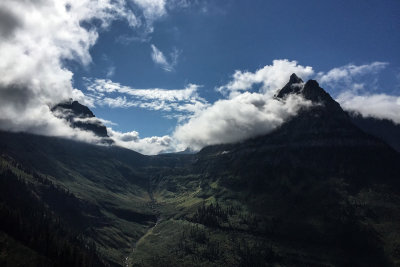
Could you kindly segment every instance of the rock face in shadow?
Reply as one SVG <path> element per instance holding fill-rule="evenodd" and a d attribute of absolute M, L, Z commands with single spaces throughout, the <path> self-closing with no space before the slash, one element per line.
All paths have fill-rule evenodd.
<path fill-rule="evenodd" d="M 96 136 L 104 138 L 104 142 L 109 143 L 114 143 L 108 136 L 106 127 L 102 123 L 101 121 L 97 119 L 93 113 L 88 107 L 83 105 L 76 101 L 69 100 L 65 102 L 58 104 L 52 108 L 52 111 L 57 117 L 65 119 L 70 123 L 72 127 L 82 129 L 80 130 L 89 131 L 95 134 Z"/>
<path fill-rule="evenodd" d="M 266 217 L 278 219 L 279 230 L 275 229 L 268 233 L 279 241 L 286 240 L 299 249 L 304 246 L 319 247 L 324 243 L 332 255 L 341 255 L 342 262 L 335 260 L 335 265 L 375 266 L 373 265 L 389 266 L 382 249 L 390 243 L 390 234 L 398 231 L 393 229 L 383 231 L 371 221 L 389 222 L 383 217 L 389 214 L 398 214 L 398 208 L 379 212 L 386 204 L 379 204 L 373 195 L 388 194 L 396 200 L 400 194 L 399 174 L 400 170 L 400 154 L 381 139 L 355 125 L 352 119 L 329 94 L 322 89 L 316 81 L 312 80 L 302 83 L 297 76 L 292 75 L 289 82 L 274 96 L 280 101 L 284 101 L 291 94 L 297 94 L 314 103 L 311 107 L 301 109 L 297 114 L 271 133 L 234 144 L 228 144 L 205 147 L 196 155 L 195 170 L 207 174 L 208 179 L 218 179 L 220 185 L 240 194 L 250 207 Z M 355 199 L 362 199 L 369 202 L 363 208 L 350 203 Z M 367 210 L 372 213 L 363 213 Z"/>
<path fill-rule="evenodd" d="M 400 125 L 396 124 L 392 121 L 387 119 L 379 119 L 371 117 L 364 117 L 357 113 L 349 113 L 349 116 L 353 124 L 354 124 L 364 131 L 381 139 L 391 146 L 397 151 L 400 152 Z"/>
<path fill-rule="evenodd" d="M 293 74 L 288 83 L 275 96 L 282 101 L 290 94 L 299 94 L 314 104 L 310 107 L 301 109 L 298 114 L 290 119 L 274 131 L 266 135 L 257 137 L 237 144 L 217 145 L 204 148 L 199 154 L 198 163 L 200 168 L 219 170 L 228 169 L 243 173 L 251 174 L 260 179 L 262 171 L 267 173 L 273 169 L 279 168 L 286 169 L 292 169 L 322 177 L 340 177 L 346 179 L 356 187 L 362 186 L 371 183 L 391 180 L 398 184 L 396 171 L 400 171 L 399 164 L 399 154 L 382 140 L 363 131 L 353 123 L 350 117 L 333 98 L 312 79 L 302 84 L 302 80 Z"/>
<path fill-rule="evenodd" d="M 276 96 L 279 98 L 283 98 L 289 94 L 294 93 L 299 93 L 302 88 L 304 83 L 302 79 L 298 77 L 294 72 L 290 77 L 289 82 L 280 90 Z"/>
<path fill-rule="evenodd" d="M 79 262 L 88 262 L 95 252 L 111 266 L 275 266 L 393 266 L 400 262 L 399 246 L 400 194 L 400 154 L 387 144 L 385 135 L 379 136 L 380 132 L 370 130 L 370 125 L 358 124 L 352 115 L 342 110 L 339 104 L 312 79 L 305 83 L 294 74 L 286 85 L 275 96 L 278 101 L 285 101 L 290 94 L 298 94 L 314 104 L 305 107 L 271 133 L 237 143 L 205 147 L 198 153 L 173 153 L 154 156 L 147 156 L 116 146 L 100 146 L 60 138 L 19 133 L 0 132 L 0 218 L 9 218 L 0 222 L 0 246 L 2 246 L 2 232 L 17 240 L 19 245 L 29 246 L 41 256 L 46 243 L 46 228 L 33 231 L 37 226 L 46 226 L 42 219 L 55 214 L 50 236 L 62 241 L 65 235 L 59 230 L 60 219 L 73 236 L 79 234 L 95 245 Z M 53 111 L 79 128 L 78 122 L 96 120 L 92 112 L 85 106 L 73 101 L 55 106 Z M 37 246 L 31 246 L 31 235 L 38 238 Z M 82 248 L 81 243 L 72 243 L 75 252 Z M 21 230 L 14 225 L 22 225 L 27 234 L 20 236 Z M 9 260 L 25 258 L 14 254 Z M 28 215 L 33 206 L 38 213 Z M 47 260 L 53 260 L 52 255 L 45 255 Z"/>

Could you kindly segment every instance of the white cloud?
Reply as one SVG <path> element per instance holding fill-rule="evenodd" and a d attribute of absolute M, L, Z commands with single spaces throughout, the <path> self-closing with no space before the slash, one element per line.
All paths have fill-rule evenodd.
<path fill-rule="evenodd" d="M 350 64 L 332 69 L 326 73 L 322 72 L 318 72 L 317 79 L 322 83 L 330 84 L 331 86 L 340 82 L 351 83 L 356 77 L 368 74 L 375 74 L 383 69 L 387 67 L 388 63 L 386 62 L 373 62 L 373 63 L 361 65 L 358 66 L 353 64 Z"/>
<path fill-rule="evenodd" d="M 165 15 L 166 15 L 166 0 L 131 0 L 136 4 L 142 9 L 143 13 L 144 16 L 149 23 L 151 23 L 155 20 Z"/>
<path fill-rule="evenodd" d="M 275 99 L 269 95 L 245 92 L 230 99 L 220 100 L 216 102 L 210 107 L 196 114 L 186 123 L 177 127 L 173 136 L 185 147 L 190 147 L 196 150 L 208 145 L 234 142 L 265 134 L 275 129 L 291 116 L 295 115 L 300 108 L 309 106 L 311 103 L 296 95 L 288 97 L 285 101 Z"/>
<path fill-rule="evenodd" d="M 179 54 L 179 53 L 175 48 L 171 54 L 171 61 L 168 61 L 163 52 L 159 50 L 156 46 L 152 44 L 151 46 L 152 50 L 151 57 L 153 61 L 163 69 L 168 72 L 170 72 L 174 70 L 174 66 L 176 65 Z"/>
<path fill-rule="evenodd" d="M 155 136 L 152 137 L 140 138 L 138 132 L 134 131 L 124 133 L 115 131 L 111 128 L 107 128 L 108 133 L 110 137 L 114 140 L 116 145 L 120 146 L 148 155 L 153 155 L 161 153 L 174 152 L 178 149 L 175 145 L 174 141 L 171 137 L 166 135 L 161 137 Z"/>
<path fill-rule="evenodd" d="M 227 84 L 219 87 L 216 89 L 225 95 L 234 96 L 244 91 L 250 90 L 254 85 L 261 84 L 260 92 L 265 93 L 277 90 L 283 87 L 288 80 L 288 78 L 292 73 L 296 73 L 300 77 L 306 79 L 314 74 L 312 67 L 299 65 L 297 61 L 290 61 L 286 59 L 281 60 L 273 60 L 273 65 L 267 65 L 260 69 L 254 72 L 236 70 L 232 77 L 234 79 Z"/>
<path fill-rule="evenodd" d="M 346 110 L 359 113 L 365 117 L 372 117 L 382 119 L 389 119 L 398 124 L 400 124 L 400 96 L 389 95 L 381 93 L 382 94 L 373 94 L 357 95 L 350 91 L 347 91 L 340 94 L 339 95 L 336 100 L 340 103 L 342 107 Z"/>

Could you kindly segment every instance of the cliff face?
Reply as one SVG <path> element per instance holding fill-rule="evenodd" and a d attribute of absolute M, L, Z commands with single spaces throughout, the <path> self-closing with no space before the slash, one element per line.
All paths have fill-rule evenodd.
<path fill-rule="evenodd" d="M 365 132 L 375 136 L 383 140 L 392 147 L 398 152 L 400 152 L 400 125 L 396 124 L 392 121 L 387 119 L 379 119 L 371 117 L 363 117 L 362 115 L 355 113 L 349 113 L 349 116 L 353 124 L 357 126 Z"/>

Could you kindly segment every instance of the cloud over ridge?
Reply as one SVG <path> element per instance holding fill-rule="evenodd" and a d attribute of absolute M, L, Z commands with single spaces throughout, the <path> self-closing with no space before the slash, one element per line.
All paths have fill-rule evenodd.
<path fill-rule="evenodd" d="M 183 144 L 196 150 L 208 145 L 238 142 L 256 136 L 266 134 L 277 128 L 290 117 L 295 115 L 300 108 L 310 106 L 311 102 L 305 100 L 299 96 L 293 94 L 283 101 L 263 94 L 245 92 L 230 99 L 220 100 L 213 105 L 193 117 L 186 123 L 177 127 L 173 136 Z"/>
<path fill-rule="evenodd" d="M 310 102 L 305 100 L 300 96 L 294 95 L 282 100 L 275 98 L 273 95 L 287 83 L 291 74 L 295 72 L 302 75 L 306 78 L 314 73 L 312 67 L 298 65 L 297 61 L 284 60 L 274 60 L 272 65 L 267 65 L 253 72 L 245 71 L 235 71 L 231 80 L 225 85 L 219 87 L 216 89 L 228 97 L 225 99 L 219 100 L 212 105 L 200 111 L 193 116 L 185 123 L 177 126 L 173 135 L 180 143 L 193 149 L 199 149 L 207 145 L 236 142 L 260 135 L 266 134 L 277 128 L 290 117 L 295 115 L 300 108 L 311 106 Z M 247 92 L 256 84 L 262 84 L 257 92 Z"/>

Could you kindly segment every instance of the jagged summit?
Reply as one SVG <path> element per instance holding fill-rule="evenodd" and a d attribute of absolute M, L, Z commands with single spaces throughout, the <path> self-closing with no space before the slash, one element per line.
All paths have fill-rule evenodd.
<path fill-rule="evenodd" d="M 277 93 L 276 97 L 280 98 L 284 98 L 291 94 L 300 94 L 306 99 L 311 101 L 315 104 L 324 106 L 324 110 L 329 112 L 339 114 L 337 113 L 345 114 L 340 106 L 324 89 L 320 87 L 319 83 L 315 80 L 308 80 L 306 83 L 294 73 L 290 77 L 289 82 Z"/>
<path fill-rule="evenodd" d="M 301 83 L 304 81 L 294 73 L 292 73 L 290 77 L 289 83 Z"/>
<path fill-rule="evenodd" d="M 332 135 L 337 137 L 345 135 L 349 136 L 353 135 L 359 137 L 359 129 L 353 125 L 350 120 L 347 113 L 343 111 L 339 103 L 338 103 L 322 88 L 316 80 L 309 80 L 305 83 L 294 83 L 292 82 L 302 80 L 293 73 L 289 81 L 279 92 L 277 97 L 285 98 L 290 94 L 297 94 L 303 96 L 305 100 L 310 100 L 313 104 L 311 107 L 301 110 L 297 115 L 282 126 L 281 129 L 291 136 L 289 139 L 293 138 L 296 139 L 298 138 L 306 140 L 311 139 L 318 135 L 322 136 L 327 135 Z"/>
<path fill-rule="evenodd" d="M 330 96 L 324 89 L 320 87 L 318 82 L 315 80 L 308 80 L 306 83 L 294 73 L 290 77 L 289 82 L 280 90 L 276 96 L 279 98 L 284 98 L 291 94 L 302 94 L 306 100 L 310 100 L 314 102 L 324 102 L 326 103 L 334 101 Z"/>
<path fill-rule="evenodd" d="M 298 77 L 294 72 L 290 77 L 289 82 L 280 90 L 276 96 L 279 98 L 283 98 L 289 94 L 294 93 L 299 93 L 302 88 L 303 84 L 304 83 L 302 79 Z"/>

